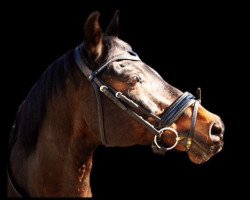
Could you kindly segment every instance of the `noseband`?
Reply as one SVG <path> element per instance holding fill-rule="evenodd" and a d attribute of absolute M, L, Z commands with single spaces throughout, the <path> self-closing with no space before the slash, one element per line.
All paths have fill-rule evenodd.
<path fill-rule="evenodd" d="M 101 141 L 104 145 L 108 146 L 107 138 L 106 138 L 104 125 L 102 104 L 100 92 L 102 93 L 112 101 L 119 107 L 128 114 L 134 119 L 138 122 L 144 125 L 151 133 L 155 135 L 154 139 L 152 143 L 152 148 L 155 153 L 163 154 L 167 151 L 173 149 L 177 145 L 179 141 L 183 139 L 187 139 L 186 147 L 188 151 L 189 150 L 195 130 L 196 123 L 199 104 L 199 100 L 194 97 L 193 95 L 188 92 L 183 93 L 179 98 L 177 98 L 163 114 L 162 117 L 160 117 L 140 106 L 135 102 L 131 99 L 124 95 L 119 91 L 117 91 L 98 78 L 98 75 L 109 65 L 113 62 L 122 60 L 141 61 L 138 55 L 134 52 L 128 50 L 128 54 L 123 54 L 114 56 L 104 63 L 94 71 L 90 70 L 88 67 L 88 63 L 82 52 L 84 45 L 77 46 L 74 53 L 76 63 L 82 72 L 91 83 L 94 89 L 97 101 L 99 128 Z M 186 109 L 193 105 L 193 111 L 191 125 L 190 129 L 185 137 L 179 137 L 178 132 L 174 129 L 170 127 L 183 113 Z M 161 143 L 161 137 L 164 131 L 168 131 L 173 132 L 176 136 L 176 140 L 174 144 L 170 147 L 164 147 Z M 131 108 L 138 111 L 149 117 L 155 119 L 158 124 L 157 128 L 154 126 L 138 114 L 130 109 Z"/>

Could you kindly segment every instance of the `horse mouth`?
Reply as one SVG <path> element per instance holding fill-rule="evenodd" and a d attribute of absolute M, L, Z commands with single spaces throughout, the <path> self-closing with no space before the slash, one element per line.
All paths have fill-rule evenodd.
<path fill-rule="evenodd" d="M 223 141 L 219 141 L 219 142 L 210 146 L 202 144 L 203 143 L 193 142 L 188 152 L 189 159 L 194 163 L 197 164 L 202 164 L 206 162 L 215 155 L 220 152 L 223 148 L 224 143 Z"/>

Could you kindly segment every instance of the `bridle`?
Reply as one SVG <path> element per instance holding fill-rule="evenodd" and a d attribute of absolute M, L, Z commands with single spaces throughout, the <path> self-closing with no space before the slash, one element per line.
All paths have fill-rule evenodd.
<path fill-rule="evenodd" d="M 84 47 L 84 44 L 79 45 L 81 46 L 76 47 L 74 53 L 75 61 L 77 65 L 81 71 L 90 82 L 93 86 L 96 97 L 97 103 L 98 115 L 100 138 L 103 145 L 109 146 L 105 133 L 105 129 L 104 124 L 102 103 L 100 94 L 102 93 L 111 100 L 115 104 L 134 119 L 138 122 L 145 126 L 151 133 L 155 135 L 154 139 L 151 146 L 154 152 L 160 154 L 165 154 L 165 152 L 172 149 L 177 145 L 180 140 L 187 139 L 186 148 L 188 151 L 192 143 L 193 136 L 194 136 L 198 110 L 200 100 L 195 98 L 193 95 L 188 92 L 184 93 L 173 102 L 168 109 L 164 111 L 163 115 L 160 117 L 142 107 L 135 102 L 133 100 L 122 94 L 122 92 L 118 91 L 111 87 L 102 80 L 97 76 L 108 67 L 112 63 L 116 61 L 128 60 L 135 61 L 141 61 L 138 55 L 133 51 L 129 51 L 125 54 L 117 55 L 111 58 L 107 61 L 100 65 L 96 70 L 92 71 L 88 66 L 89 64 L 86 59 L 82 51 Z M 184 136 L 180 137 L 177 131 L 170 127 L 183 113 L 186 109 L 193 105 L 193 111 L 190 130 Z M 172 146 L 168 147 L 161 145 L 161 137 L 164 131 L 169 131 L 173 132 L 176 136 L 176 141 Z M 149 117 L 153 118 L 158 123 L 157 127 L 154 126 L 135 111 L 138 111 Z"/>

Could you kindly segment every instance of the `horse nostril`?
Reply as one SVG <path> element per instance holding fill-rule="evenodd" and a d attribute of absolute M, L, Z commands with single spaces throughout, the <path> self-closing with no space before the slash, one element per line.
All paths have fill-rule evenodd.
<path fill-rule="evenodd" d="M 211 132 L 211 134 L 219 136 L 222 132 L 222 127 L 218 124 L 215 123 L 212 127 Z"/>
<path fill-rule="evenodd" d="M 219 124 L 215 123 L 211 128 L 210 137 L 212 140 L 212 141 L 217 142 L 221 141 L 219 140 L 223 138 L 223 134 L 224 130 L 223 126 L 222 126 Z"/>

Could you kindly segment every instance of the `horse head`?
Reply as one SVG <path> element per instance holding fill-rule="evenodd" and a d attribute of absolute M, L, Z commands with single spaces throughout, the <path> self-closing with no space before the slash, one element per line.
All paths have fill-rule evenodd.
<path fill-rule="evenodd" d="M 147 121 L 154 127 L 161 127 L 160 133 L 156 138 L 150 129 L 144 126 L 137 120 L 131 119 L 131 116 L 108 98 L 102 97 L 103 116 L 106 141 L 106 145 L 111 146 L 128 146 L 138 144 L 145 145 L 149 145 L 154 141 L 156 148 L 168 149 L 171 146 L 180 151 L 186 151 L 191 161 L 195 163 L 202 163 L 208 160 L 222 149 L 223 143 L 224 124 L 218 115 L 211 113 L 199 104 L 199 98 L 188 104 L 184 99 L 189 95 L 182 92 L 168 83 L 151 67 L 140 60 L 129 44 L 118 38 L 118 26 L 119 16 L 117 11 L 104 34 L 102 32 L 98 20 L 99 16 L 99 12 L 94 12 L 89 16 L 84 27 L 84 47 L 83 54 L 87 63 L 89 68 L 93 71 L 99 71 L 94 75 L 112 91 L 118 92 L 123 96 L 125 107 Z M 89 115 L 86 119 L 89 126 L 94 131 L 96 136 L 101 140 L 97 122 L 97 113 L 90 112 L 97 107 L 96 100 L 91 100 L 89 106 Z M 186 104 L 186 108 L 176 115 L 173 106 L 178 107 L 180 103 Z M 175 116 L 170 123 L 160 126 L 162 117 L 170 117 Z M 172 112 L 166 114 L 171 107 Z M 99 67 L 104 64 L 104 67 Z"/>

